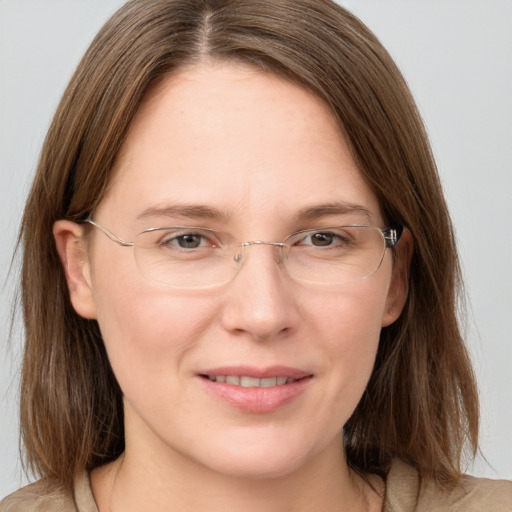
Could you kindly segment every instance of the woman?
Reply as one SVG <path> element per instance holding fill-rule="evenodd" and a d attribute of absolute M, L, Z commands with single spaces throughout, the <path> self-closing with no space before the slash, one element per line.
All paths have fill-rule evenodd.
<path fill-rule="evenodd" d="M 23 372 L 21 420 L 28 467 L 46 479 L 5 499 L 2 510 L 304 510 L 510 510 L 511 484 L 471 479 L 460 474 L 465 449 L 474 454 L 478 445 L 478 406 L 472 372 L 455 317 L 459 272 L 451 225 L 424 129 L 402 77 L 376 38 L 352 15 L 327 1 L 176 1 L 138 0 L 127 3 L 105 26 L 90 47 L 67 90 L 49 132 L 24 216 L 23 304 L 27 338 Z"/>

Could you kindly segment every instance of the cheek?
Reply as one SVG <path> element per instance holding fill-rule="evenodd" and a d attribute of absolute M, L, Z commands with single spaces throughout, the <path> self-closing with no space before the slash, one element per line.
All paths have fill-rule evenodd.
<path fill-rule="evenodd" d="M 372 372 L 379 343 L 381 328 L 381 318 L 386 306 L 386 288 L 368 280 L 346 288 L 340 293 L 317 301 L 315 306 L 317 321 L 315 325 L 318 340 L 323 340 L 323 349 L 329 355 L 328 360 L 329 389 L 338 407 L 342 408 L 344 418 L 348 419 L 363 393 Z"/>
<path fill-rule="evenodd" d="M 133 275 L 122 272 L 123 268 L 119 268 L 108 277 L 97 272 L 94 298 L 97 308 L 97 317 L 110 361 L 123 392 L 129 394 L 130 387 L 136 384 L 142 393 L 145 387 L 150 389 L 157 381 L 168 381 L 179 373 L 180 363 L 185 355 L 196 346 L 204 331 L 208 329 L 213 314 L 211 301 L 203 300 L 173 291 L 137 280 Z"/>
<path fill-rule="evenodd" d="M 316 328 L 329 333 L 325 336 L 333 341 L 340 350 L 359 349 L 363 354 L 366 345 L 374 345 L 378 343 L 382 320 L 386 307 L 387 288 L 386 283 L 381 280 L 371 278 L 371 279 L 346 285 L 342 290 L 328 292 L 324 290 L 323 294 L 317 296 L 316 301 L 310 301 L 314 310 L 313 314 L 317 319 Z"/>

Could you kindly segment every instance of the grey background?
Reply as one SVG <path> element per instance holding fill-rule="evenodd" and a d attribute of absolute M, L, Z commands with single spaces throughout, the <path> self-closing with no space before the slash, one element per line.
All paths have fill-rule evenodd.
<path fill-rule="evenodd" d="M 512 234 L 512 0 L 347 0 L 339 2 L 352 10 L 376 32 L 402 69 L 414 93 L 427 125 L 457 231 L 470 302 L 467 336 L 482 393 L 482 446 L 487 462 L 481 458 L 467 471 L 480 476 L 512 478 L 512 410 L 510 397 L 512 389 Z M 2 228 L 0 246 L 0 412 L 0 498 L 25 483 L 18 456 L 18 430 L 16 414 L 17 384 L 22 335 L 18 324 L 10 343 L 8 337 L 11 304 L 16 278 L 16 265 L 11 278 L 7 276 L 23 205 L 44 135 L 62 92 L 80 57 L 103 22 L 124 1 L 114 0 L 0 0 L 0 218 Z"/>

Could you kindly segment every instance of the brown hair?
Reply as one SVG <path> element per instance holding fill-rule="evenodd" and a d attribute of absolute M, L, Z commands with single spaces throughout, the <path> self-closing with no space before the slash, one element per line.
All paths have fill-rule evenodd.
<path fill-rule="evenodd" d="M 477 450 L 478 403 L 474 377 L 457 321 L 460 275 L 452 227 L 424 127 L 408 89 L 392 59 L 371 32 L 349 12 L 327 0 L 131 0 L 109 20 L 91 44 L 65 92 L 43 147 L 37 174 L 26 205 L 20 239 L 23 244 L 22 299 L 26 338 L 21 390 L 21 424 L 27 467 L 36 474 L 58 478 L 69 488 L 76 472 L 83 468 L 91 469 L 116 458 L 124 448 L 122 394 L 111 369 L 96 322 L 79 317 L 70 304 L 66 282 L 52 236 L 52 224 L 61 217 L 82 222 L 99 204 L 108 185 L 113 164 L 136 110 L 149 87 L 175 70 L 205 58 L 242 62 L 285 77 L 322 98 L 337 116 L 362 173 L 379 200 L 388 223 L 405 225 L 413 235 L 415 249 L 411 264 L 409 297 L 400 319 L 383 329 L 375 367 L 366 391 L 345 429 L 348 463 L 358 471 L 385 474 L 391 459 L 398 457 L 415 465 L 423 476 L 448 484 L 460 477 L 463 449 Z"/>

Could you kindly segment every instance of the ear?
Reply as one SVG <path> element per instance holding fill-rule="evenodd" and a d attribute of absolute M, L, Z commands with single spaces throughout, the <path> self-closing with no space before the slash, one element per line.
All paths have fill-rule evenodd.
<path fill-rule="evenodd" d="M 383 314 L 382 321 L 382 327 L 386 327 L 398 319 L 402 311 L 407 299 L 409 288 L 408 283 L 410 268 L 410 264 L 413 252 L 413 243 L 412 236 L 409 230 L 404 227 L 402 235 L 399 242 L 394 249 L 395 257 L 393 264 L 393 273 L 386 301 L 386 307 Z"/>
<path fill-rule="evenodd" d="M 76 312 L 81 316 L 88 319 L 96 319 L 96 306 L 93 298 L 90 271 L 89 257 L 87 247 L 87 242 L 84 237 L 84 227 L 71 221 L 65 220 L 59 220 L 54 223 L 53 228 L 53 235 L 55 240 L 56 246 L 65 274 L 70 296 L 71 302 Z"/>

